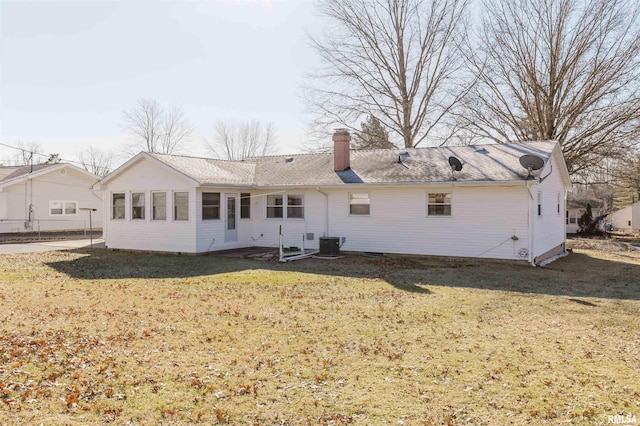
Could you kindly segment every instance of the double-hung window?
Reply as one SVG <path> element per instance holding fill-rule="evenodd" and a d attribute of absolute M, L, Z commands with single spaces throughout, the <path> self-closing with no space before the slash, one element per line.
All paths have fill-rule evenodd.
<path fill-rule="evenodd" d="M 243 219 L 249 219 L 251 216 L 251 194 L 249 193 L 241 193 L 240 196 L 240 218 Z"/>
<path fill-rule="evenodd" d="M 275 195 L 267 195 L 267 218 L 283 218 L 283 195 L 273 194 Z"/>
<path fill-rule="evenodd" d="M 152 220 L 166 220 L 166 209 L 167 203 L 166 196 L 166 192 L 152 192 Z"/>
<path fill-rule="evenodd" d="M 304 218 L 304 208 L 303 199 L 302 195 L 287 195 L 287 218 Z"/>
<path fill-rule="evenodd" d="M 220 219 L 220 192 L 202 192 L 202 220 L 215 219 Z"/>
<path fill-rule="evenodd" d="M 174 192 L 174 220 L 179 221 L 185 221 L 189 220 L 189 192 Z"/>
<path fill-rule="evenodd" d="M 112 193 L 112 219 L 118 220 L 121 219 L 125 219 L 125 193 Z"/>
<path fill-rule="evenodd" d="M 132 214 L 131 218 L 135 220 L 136 219 L 140 219 L 145 220 L 145 192 L 133 192 L 131 195 L 131 204 Z"/>
<path fill-rule="evenodd" d="M 452 209 L 451 202 L 451 192 L 440 192 L 438 193 L 428 193 L 427 212 L 428 216 L 451 216 Z"/>
<path fill-rule="evenodd" d="M 285 210 L 286 212 L 286 218 L 291 219 L 299 219 L 304 218 L 304 199 L 302 195 L 298 194 L 289 194 L 285 196 L 278 194 L 271 195 L 267 195 L 267 210 L 266 212 L 267 218 L 285 218 Z M 249 212 L 248 208 L 250 203 L 247 203 L 247 215 Z"/>
<path fill-rule="evenodd" d="M 77 215 L 77 201 L 50 201 L 50 216 L 56 216 Z"/>
<path fill-rule="evenodd" d="M 362 215 L 366 216 L 370 215 L 370 199 L 368 193 L 352 193 L 349 197 L 349 211 L 350 215 Z"/>

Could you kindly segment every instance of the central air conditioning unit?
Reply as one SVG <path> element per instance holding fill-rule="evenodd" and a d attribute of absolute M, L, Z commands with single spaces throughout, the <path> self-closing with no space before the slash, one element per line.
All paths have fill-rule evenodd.
<path fill-rule="evenodd" d="M 325 256 L 338 256 L 340 253 L 340 246 L 338 237 L 319 237 L 319 254 Z"/>

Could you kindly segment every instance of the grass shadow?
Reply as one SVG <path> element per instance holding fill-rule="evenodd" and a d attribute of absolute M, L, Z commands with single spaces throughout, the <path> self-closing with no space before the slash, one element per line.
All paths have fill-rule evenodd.
<path fill-rule="evenodd" d="M 571 297 L 575 303 L 582 303 L 581 298 L 595 298 L 640 300 L 640 256 L 634 253 L 626 254 L 621 252 L 607 257 L 595 256 L 591 253 L 575 252 L 543 268 L 534 268 L 524 265 L 482 261 L 463 260 L 458 262 L 426 257 L 388 256 L 378 259 L 371 259 L 356 255 L 349 255 L 342 259 L 329 261 L 316 259 L 308 259 L 285 263 L 274 261 L 263 261 L 219 254 L 196 256 L 123 252 L 94 249 L 79 249 L 72 252 L 86 255 L 75 259 L 49 262 L 47 266 L 75 278 L 96 280 L 140 278 L 147 279 L 183 278 L 215 275 L 250 270 L 289 271 L 316 274 L 385 280 L 397 289 L 418 294 L 430 294 L 432 286 L 457 287 Z"/>

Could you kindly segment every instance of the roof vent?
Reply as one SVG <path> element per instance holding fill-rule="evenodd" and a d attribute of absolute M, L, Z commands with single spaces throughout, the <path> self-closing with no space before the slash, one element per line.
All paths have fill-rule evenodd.
<path fill-rule="evenodd" d="M 489 152 L 486 148 L 482 147 L 483 148 L 479 148 L 475 149 L 475 152 L 481 154 L 488 154 Z"/>
<path fill-rule="evenodd" d="M 285 158 L 285 163 L 293 163 L 294 159 L 293 157 L 289 157 Z"/>

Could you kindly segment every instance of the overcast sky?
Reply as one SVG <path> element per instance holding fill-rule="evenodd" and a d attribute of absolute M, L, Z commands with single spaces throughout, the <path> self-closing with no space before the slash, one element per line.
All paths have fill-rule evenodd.
<path fill-rule="evenodd" d="M 59 153 L 63 159 L 75 159 L 78 152 L 89 145 L 116 150 L 127 138 L 122 126 L 122 110 L 135 104 L 138 98 L 152 98 L 165 105 L 180 105 L 194 129 L 191 154 L 204 155 L 202 137 L 211 137 L 215 120 L 244 120 L 257 119 L 264 123 L 272 122 L 279 132 L 279 153 L 299 153 L 306 129 L 300 87 L 316 59 L 308 44 L 305 30 L 315 31 L 319 24 L 310 0 L 200 0 L 62 1 L 0 0 L 0 142 L 14 145 L 19 141 L 40 141 L 45 153 Z M 0 146 L 0 159 L 15 154 L 11 149 Z"/>

